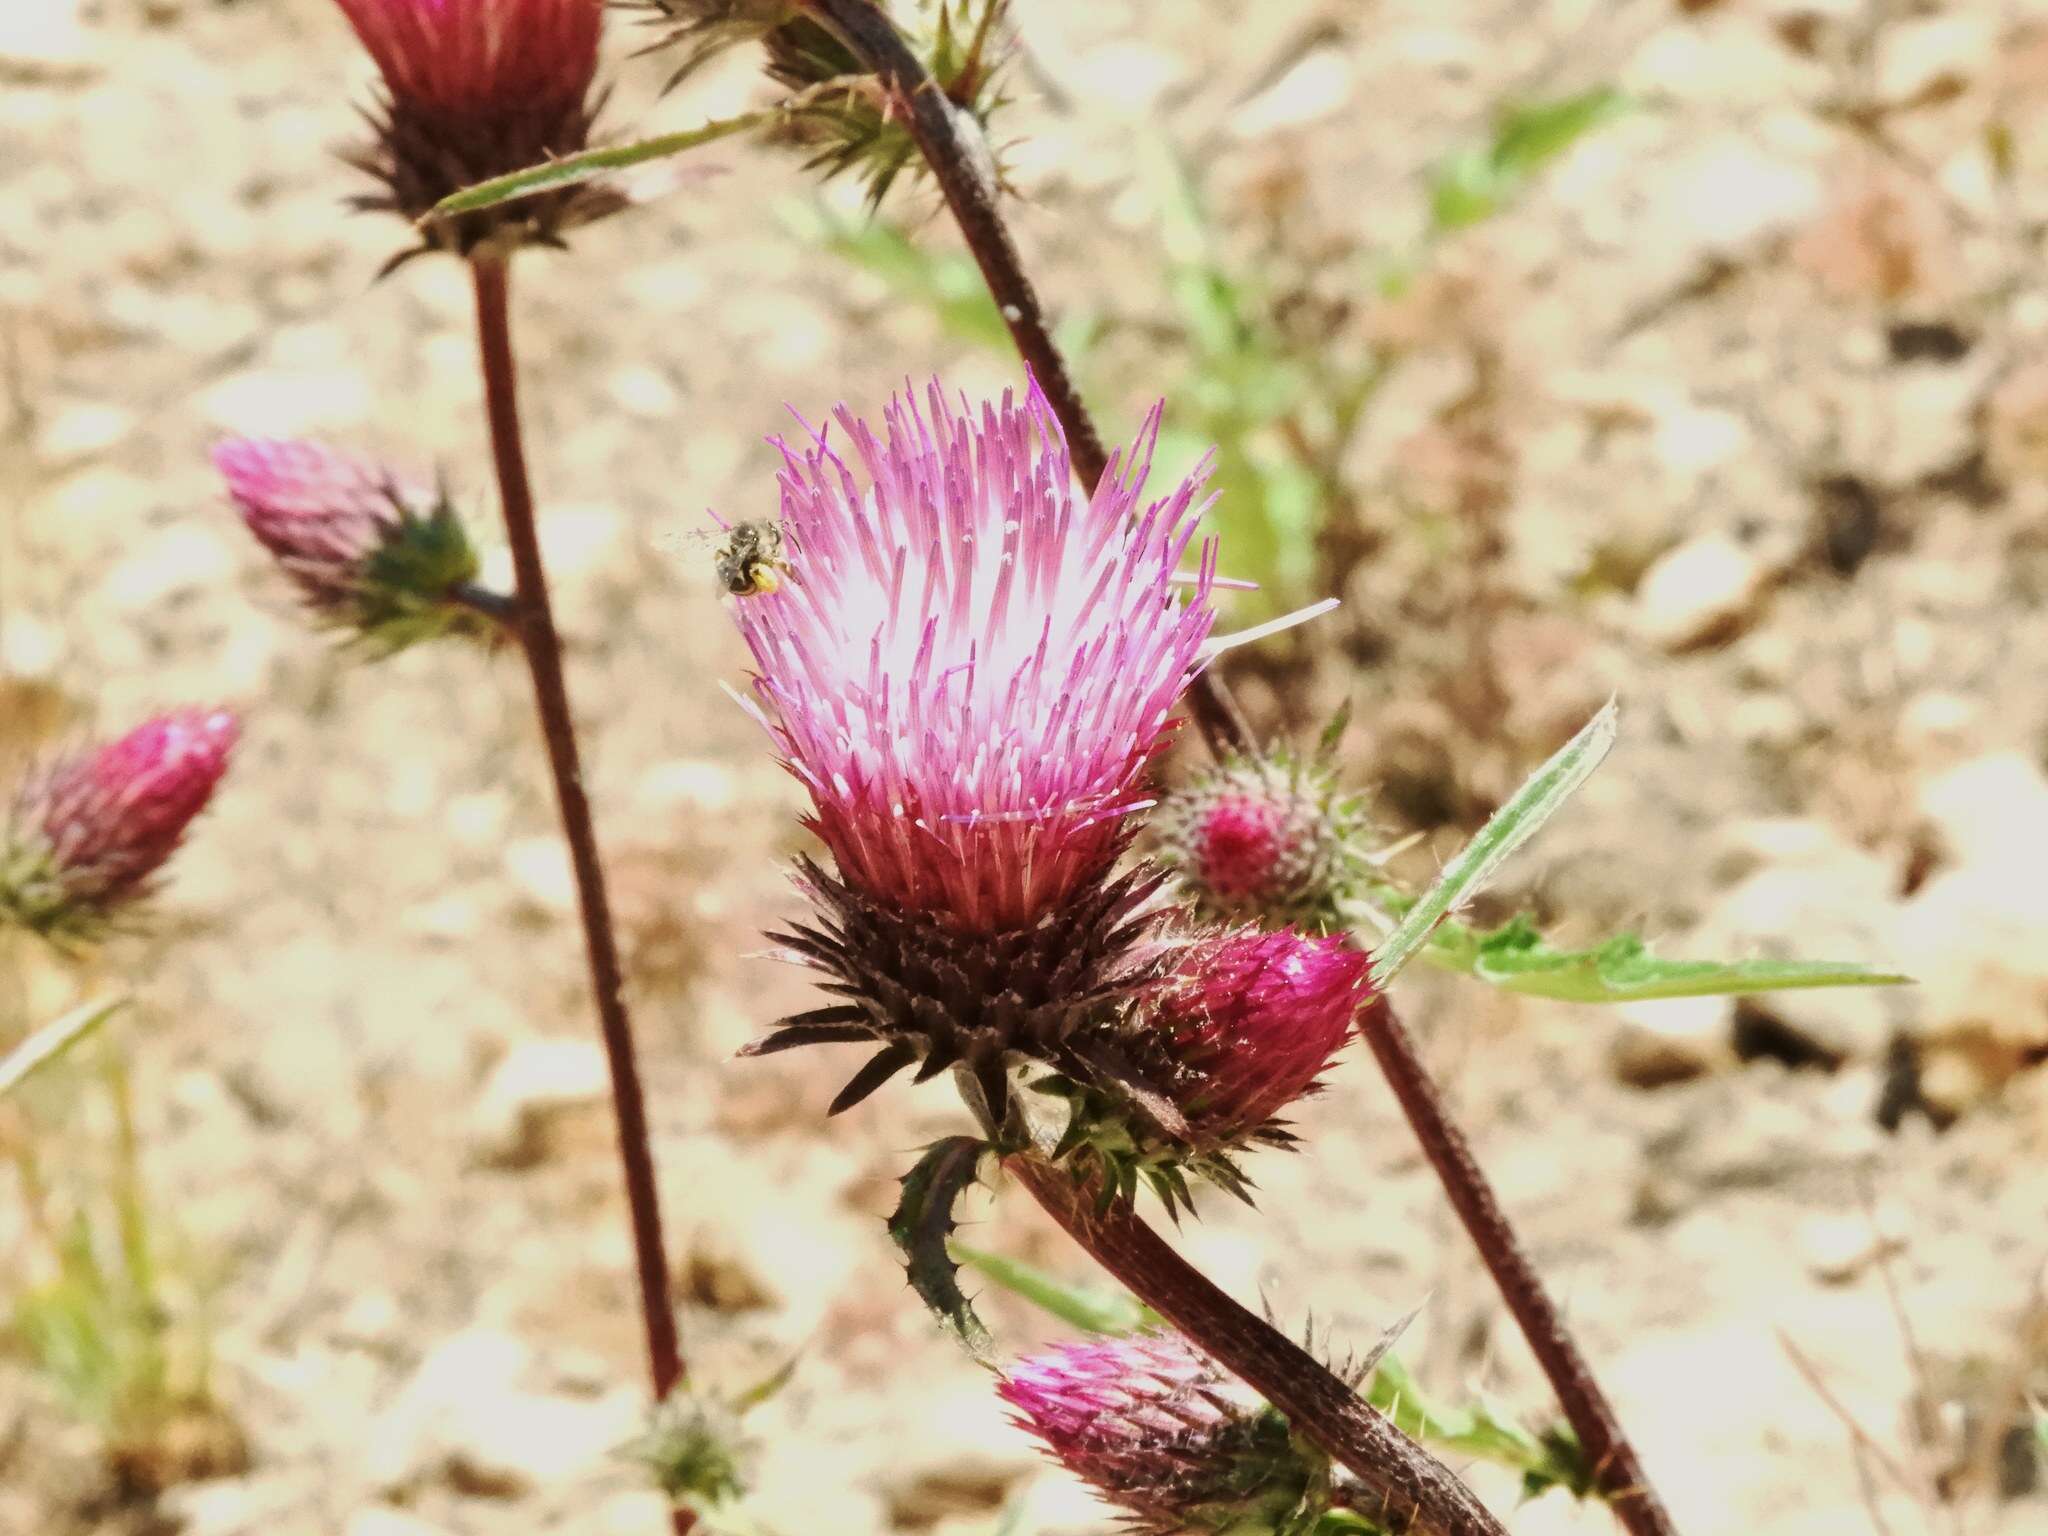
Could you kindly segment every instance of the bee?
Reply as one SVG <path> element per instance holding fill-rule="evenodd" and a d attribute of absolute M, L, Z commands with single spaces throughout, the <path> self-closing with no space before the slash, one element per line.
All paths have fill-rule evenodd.
<path fill-rule="evenodd" d="M 778 591 L 790 568 L 783 556 L 783 533 L 779 523 L 767 520 L 745 520 L 733 524 L 715 555 L 714 568 L 720 582 L 729 593 L 740 597 L 768 595 Z"/>

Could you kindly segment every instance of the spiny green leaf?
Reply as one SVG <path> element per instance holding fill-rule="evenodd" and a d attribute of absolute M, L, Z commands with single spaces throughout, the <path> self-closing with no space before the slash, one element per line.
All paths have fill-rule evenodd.
<path fill-rule="evenodd" d="M 915 1291 L 976 1359 L 988 1360 L 993 1342 L 958 1283 L 958 1267 L 948 1250 L 948 1241 L 956 1225 L 952 1214 L 959 1197 L 976 1181 L 978 1166 L 989 1144 L 969 1136 L 952 1136 L 931 1144 L 901 1181 L 902 1195 L 888 1223 L 889 1233 L 907 1257 L 906 1273 Z"/>
<path fill-rule="evenodd" d="M 661 135 L 632 143 L 590 150 L 481 182 L 446 197 L 421 217 L 422 224 L 493 207 L 526 196 L 587 182 L 608 173 L 679 154 L 702 145 L 773 122 L 779 114 L 771 109 L 711 121 L 693 129 Z"/>
<path fill-rule="evenodd" d="M 87 1003 L 34 1032 L 0 1059 L 0 1099 L 4 1097 L 40 1069 L 63 1055 L 94 1031 L 130 1001 L 123 996 Z"/>
<path fill-rule="evenodd" d="M 1617 730 L 1617 707 L 1611 700 L 1590 722 L 1522 785 L 1449 865 L 1434 886 L 1410 908 L 1387 939 L 1374 950 L 1372 981 L 1383 989 L 1446 916 L 1478 892 L 1495 871 L 1555 813 L 1599 765 L 1613 745 Z"/>
<path fill-rule="evenodd" d="M 1159 1317 L 1126 1292 L 1069 1282 L 1033 1265 L 956 1242 L 951 1245 L 954 1256 L 998 1286 L 1026 1300 L 1069 1325 L 1090 1333 L 1122 1335 L 1161 1325 Z"/>

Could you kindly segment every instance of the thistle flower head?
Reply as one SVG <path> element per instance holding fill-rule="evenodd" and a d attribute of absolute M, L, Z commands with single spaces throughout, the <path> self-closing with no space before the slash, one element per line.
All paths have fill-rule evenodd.
<path fill-rule="evenodd" d="M 1337 938 L 1313 938 L 1283 928 L 1272 932 L 1245 930 L 1197 941 L 1147 1000 L 1147 1018 L 1165 1086 L 1187 1124 L 1186 1143 L 1201 1152 L 1228 1150 L 1270 1133 L 1275 1116 L 1311 1092 L 1346 1041 L 1358 1011 L 1368 999 L 1369 957 Z"/>
<path fill-rule="evenodd" d="M 1192 589 L 1174 583 L 1196 531 L 1201 473 L 1148 504 L 1142 491 L 1161 416 L 1156 408 L 1131 452 L 1113 461 L 1091 499 L 1074 492 L 1064 438 L 1040 390 L 973 410 L 932 385 L 922 407 L 907 394 L 890 404 L 883 438 L 842 408 L 853 465 L 817 434 L 801 453 L 785 445 L 780 499 L 788 577 L 776 593 L 737 600 L 738 624 L 753 653 L 775 743 L 814 801 L 813 824 L 849 885 L 869 896 L 975 934 L 1030 928 L 1107 871 L 1127 841 L 1127 821 L 1147 800 L 1148 775 L 1210 626 L 1213 552 L 1207 545 Z"/>
<path fill-rule="evenodd" d="M 371 648 L 384 654 L 445 633 L 485 631 L 489 623 L 456 596 L 478 575 L 479 561 L 449 501 L 373 461 L 303 440 L 228 439 L 217 445 L 212 456 L 247 527 L 293 582 L 315 619 L 358 635 Z"/>
<path fill-rule="evenodd" d="M 996 1388 L 1019 1426 L 1041 1439 L 1053 1459 L 1131 1517 L 1131 1529 L 1143 1536 L 1181 1536 L 1190 1532 L 1228 1532 L 1235 1536 L 1293 1536 L 1311 1530 L 1327 1509 L 1328 1462 L 1321 1454 L 1296 1443 L 1281 1416 L 1252 1396 L 1180 1334 L 1155 1333 L 1084 1341 L 1018 1362 Z"/>
<path fill-rule="evenodd" d="M 1162 861 L 1177 874 L 1182 891 L 1205 914 L 1222 919 L 1293 923 L 1313 928 L 1338 925 L 1340 903 L 1353 892 L 1366 870 L 1368 826 L 1361 801 L 1338 790 L 1333 773 L 1320 758 L 1305 761 L 1279 752 L 1233 757 L 1165 798 L 1151 824 Z"/>
<path fill-rule="evenodd" d="M 416 221 L 444 197 L 468 185 L 584 149 L 590 132 L 603 0 L 336 0 L 382 74 L 385 96 L 375 121 L 376 141 L 351 159 L 385 184 L 383 193 L 357 200 L 360 207 L 388 209 Z M 563 228 L 614 207 L 610 194 L 571 187 L 437 224 L 429 238 L 463 255 L 502 233 L 554 244 Z"/>
<path fill-rule="evenodd" d="M 29 778 L 15 799 L 0 849 L 0 916 L 61 943 L 96 938 L 121 911 L 143 898 L 218 785 L 239 732 L 239 720 L 229 711 L 187 708 L 157 716 L 110 744 L 50 763 Z"/>

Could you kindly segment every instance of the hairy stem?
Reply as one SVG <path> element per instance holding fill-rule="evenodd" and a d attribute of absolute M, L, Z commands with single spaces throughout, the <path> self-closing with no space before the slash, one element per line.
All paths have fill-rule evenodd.
<path fill-rule="evenodd" d="M 1426 1536 L 1506 1536 L 1503 1527 L 1450 1471 L 1367 1404 L 1330 1369 L 1267 1322 L 1236 1302 L 1186 1262 L 1122 1200 L 1100 1205 L 1095 1190 L 1033 1154 L 1018 1154 L 1004 1164 L 1063 1229 L 1139 1299 L 1266 1398 L 1290 1423 L 1351 1473 L 1360 1485 L 1350 1505 L 1390 1531 Z"/>
<path fill-rule="evenodd" d="M 1043 391 L 1065 435 L 1074 472 L 1091 492 L 1106 470 L 1108 453 L 1046 321 L 1044 311 L 998 206 L 999 190 L 994 180 L 986 147 L 968 138 L 957 111 L 883 11 L 870 0 L 802 0 L 818 20 L 835 32 L 902 106 L 906 126 L 935 179 L 1019 353 Z M 1242 718 L 1212 666 L 1197 676 L 1189 690 L 1197 725 L 1214 753 L 1245 752 L 1254 745 Z"/>
<path fill-rule="evenodd" d="M 656 1178 L 623 976 L 563 670 L 561 642 L 554 618 L 539 541 L 520 428 L 510 327 L 507 260 L 502 254 L 480 253 L 471 261 L 490 436 L 515 576 L 519 639 L 527 661 L 574 874 L 590 974 L 610 1076 L 654 1397 L 660 1402 L 681 1382 L 684 1370 L 669 1285 Z M 673 1528 L 681 1536 L 695 1523 L 689 1511 L 677 1510 Z"/>
<path fill-rule="evenodd" d="M 1362 1016 L 1360 1028 L 1454 1207 L 1557 1396 L 1604 1497 L 1631 1536 L 1676 1536 L 1676 1529 L 1558 1309 L 1543 1286 L 1463 1135 L 1447 1114 L 1442 1095 L 1421 1064 L 1412 1038 L 1382 996 Z"/>

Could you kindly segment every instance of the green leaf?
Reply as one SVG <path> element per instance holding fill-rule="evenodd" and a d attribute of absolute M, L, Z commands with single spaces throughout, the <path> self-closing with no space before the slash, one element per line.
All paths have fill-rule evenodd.
<path fill-rule="evenodd" d="M 1433 888 L 1410 908 L 1387 939 L 1375 948 L 1371 980 L 1383 989 L 1447 915 L 1474 896 L 1505 861 L 1557 811 L 1599 765 L 1613 745 L 1618 727 L 1616 705 L 1610 700 L 1587 725 L 1533 774 L 1448 866 Z"/>
<path fill-rule="evenodd" d="M 907 1257 L 906 1273 L 914 1290 L 976 1359 L 987 1360 L 992 1352 L 992 1340 L 957 1283 L 958 1267 L 948 1250 L 948 1241 L 956 1225 L 952 1214 L 959 1197 L 976 1181 L 980 1159 L 989 1149 L 987 1143 L 969 1136 L 950 1136 L 930 1145 L 902 1181 L 900 1202 L 888 1222 L 889 1233 Z"/>
<path fill-rule="evenodd" d="M 35 1031 L 0 1059 L 0 1099 L 4 1097 L 50 1062 L 61 1057 L 128 1003 L 129 999 L 123 996 L 88 1003 Z"/>
<path fill-rule="evenodd" d="M 475 184 L 443 199 L 420 218 L 422 224 L 489 208 L 523 197 L 580 184 L 618 170 L 679 154 L 702 145 L 773 122 L 780 114 L 768 109 L 715 120 L 692 129 L 658 136 L 628 144 L 590 150 Z"/>
<path fill-rule="evenodd" d="M 1399 1357 L 1389 1354 L 1380 1361 L 1366 1388 L 1367 1400 L 1391 1419 L 1403 1432 L 1438 1449 L 1494 1462 L 1523 1472 L 1526 1493 L 1533 1494 L 1551 1486 L 1563 1486 L 1581 1495 L 1593 1484 L 1575 1442 L 1560 1433 L 1537 1434 L 1525 1428 L 1500 1406 L 1482 1397 L 1471 1407 L 1455 1407 L 1432 1401 Z"/>
<path fill-rule="evenodd" d="M 1430 176 L 1431 222 L 1439 235 L 1466 228 L 1498 213 L 1532 176 L 1590 132 L 1610 121 L 1627 108 L 1626 97 L 1607 87 L 1596 88 L 1554 100 L 1508 107 L 1497 116 L 1488 142 L 1453 151 L 1437 164 Z"/>
<path fill-rule="evenodd" d="M 1126 1292 L 1071 1283 L 1033 1265 L 955 1242 L 951 1246 L 954 1257 L 998 1286 L 1035 1305 L 1069 1325 L 1091 1333 L 1121 1335 L 1160 1325 L 1158 1316 Z"/>

